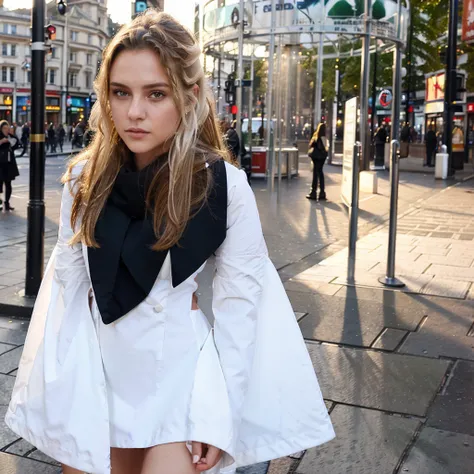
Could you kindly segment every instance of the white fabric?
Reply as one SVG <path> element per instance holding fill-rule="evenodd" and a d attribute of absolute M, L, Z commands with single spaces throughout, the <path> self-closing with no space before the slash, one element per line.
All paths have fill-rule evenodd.
<path fill-rule="evenodd" d="M 146 447 L 169 442 L 200 441 L 220 447 L 226 454 L 211 474 L 231 474 L 239 466 L 277 458 L 324 443 L 335 436 L 322 398 L 312 365 L 290 304 L 276 270 L 268 257 L 254 196 L 242 171 L 226 164 L 228 187 L 228 230 L 226 239 L 216 253 L 217 269 L 213 284 L 213 309 L 215 321 L 212 330 L 202 311 L 191 311 L 192 295 L 196 288 L 195 278 L 205 265 L 175 289 L 171 287 L 169 254 L 148 298 L 136 308 L 115 323 L 103 325 L 94 300 L 91 311 L 88 301 L 92 293 L 85 246 L 68 247 L 67 243 L 72 234 L 69 222 L 72 198 L 68 185 L 63 193 L 58 241 L 47 267 L 36 303 L 6 420 L 13 431 L 59 462 L 93 474 L 110 474 L 110 447 Z"/>

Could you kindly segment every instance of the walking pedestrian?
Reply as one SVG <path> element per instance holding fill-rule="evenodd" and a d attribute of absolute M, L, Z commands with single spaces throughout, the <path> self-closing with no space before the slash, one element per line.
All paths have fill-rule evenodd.
<path fill-rule="evenodd" d="M 10 133 L 11 128 L 9 122 L 3 119 L 0 123 L 0 195 L 3 195 L 3 185 L 5 185 L 5 211 L 12 211 L 14 210 L 10 203 L 12 192 L 12 182 L 19 174 L 19 172 L 14 151 L 19 147 L 19 141 L 17 137 Z M 0 209 L 1 211 L 3 202 L 0 198 Z"/>
<path fill-rule="evenodd" d="M 63 146 L 66 133 L 65 129 L 62 123 L 58 126 L 57 133 L 58 139 L 58 143 L 60 148 L 60 152 L 63 153 Z"/>
<path fill-rule="evenodd" d="M 57 147 L 56 140 L 56 134 L 55 129 L 53 123 L 50 123 L 48 130 L 48 139 L 51 153 L 56 153 L 56 148 Z"/>
<path fill-rule="evenodd" d="M 426 152 L 426 161 L 423 166 L 434 167 L 433 160 L 436 151 L 437 145 L 438 140 L 435 132 L 432 126 L 430 126 L 425 136 Z"/>
<path fill-rule="evenodd" d="M 239 466 L 287 455 L 328 441 L 334 434 L 307 350 L 278 274 L 268 256 L 255 200 L 244 173 L 223 159 L 227 154 L 214 115 L 200 58 L 201 52 L 192 33 L 167 14 L 150 11 L 135 19 L 112 38 L 103 54 L 97 85 L 99 99 L 91 114 L 91 127 L 97 131 L 93 142 L 71 162 L 65 176 L 58 238 L 37 299 L 6 420 L 9 428 L 64 465 L 63 473 L 91 472 L 101 474 L 162 474 L 231 473 Z M 193 296 L 197 288 L 196 277 L 215 253 L 216 269 L 213 284 L 213 329 Z"/>
<path fill-rule="evenodd" d="M 240 153 L 240 140 L 238 134 L 236 130 L 236 121 L 234 120 L 231 126 L 227 130 L 225 134 L 225 140 L 228 149 L 231 155 L 233 160 L 237 161 Z"/>
<path fill-rule="evenodd" d="M 313 165 L 313 173 L 312 184 L 310 192 L 306 197 L 311 200 L 315 200 L 318 199 L 317 190 L 319 185 L 320 192 L 319 195 L 319 201 L 327 201 L 325 190 L 325 182 L 323 170 L 323 167 L 328 155 L 328 142 L 326 136 L 326 127 L 325 123 L 321 122 L 312 137 L 309 146 L 308 154 L 312 161 Z"/>
<path fill-rule="evenodd" d="M 24 154 L 28 152 L 29 141 L 30 135 L 30 128 L 28 122 L 25 122 L 25 123 L 22 129 L 21 141 L 23 149 L 22 150 L 20 157 L 24 156 Z"/>
<path fill-rule="evenodd" d="M 385 145 L 388 137 L 386 129 L 384 125 L 381 125 L 377 130 L 374 137 L 375 141 L 375 166 L 384 166 L 385 160 Z"/>

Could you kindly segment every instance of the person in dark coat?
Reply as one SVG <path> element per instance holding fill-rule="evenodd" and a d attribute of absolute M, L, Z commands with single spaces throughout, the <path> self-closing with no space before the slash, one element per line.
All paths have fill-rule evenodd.
<path fill-rule="evenodd" d="M 48 134 L 48 140 L 50 145 L 50 149 L 51 153 L 55 153 L 57 144 L 56 141 L 56 134 L 53 123 L 52 122 L 49 126 L 47 134 Z"/>
<path fill-rule="evenodd" d="M 30 128 L 27 122 L 23 125 L 21 139 L 23 149 L 21 154 L 20 157 L 24 155 L 28 150 L 29 141 L 30 135 Z"/>
<path fill-rule="evenodd" d="M 58 142 L 61 153 L 63 152 L 63 146 L 66 134 L 63 124 L 60 124 L 57 129 L 56 134 L 57 132 Z"/>
<path fill-rule="evenodd" d="M 3 184 L 5 184 L 6 195 L 5 198 L 5 211 L 13 211 L 14 209 L 10 204 L 10 200 L 12 192 L 12 182 L 19 174 L 18 168 L 14 152 L 19 146 L 19 142 L 18 138 L 10 133 L 10 124 L 5 120 L 0 121 L 0 194 L 3 194 Z M 0 209 L 1 211 L 3 202 L 0 198 Z"/>
<path fill-rule="evenodd" d="M 236 125 L 236 121 L 234 121 L 231 127 L 229 127 L 225 135 L 225 140 L 228 148 L 234 160 L 238 160 L 238 157 L 240 153 L 240 140 L 237 132 L 235 129 Z"/>
<path fill-rule="evenodd" d="M 432 167 L 434 166 L 433 161 L 433 157 L 435 153 L 437 146 L 438 139 L 433 127 L 429 127 L 429 129 L 426 134 L 425 138 L 426 148 L 426 163 L 424 163 L 424 166 Z"/>
<path fill-rule="evenodd" d="M 374 139 L 375 139 L 375 148 L 376 152 L 375 163 L 378 166 L 384 166 L 385 149 L 385 145 L 387 140 L 387 132 L 384 124 L 377 129 Z"/>
<path fill-rule="evenodd" d="M 326 201 L 325 182 L 323 168 L 328 155 L 328 141 L 326 137 L 326 123 L 321 122 L 314 133 L 309 144 L 308 154 L 313 163 L 313 175 L 312 184 L 310 192 L 305 198 L 312 200 Z M 317 196 L 318 184 L 320 190 L 319 197 Z"/>

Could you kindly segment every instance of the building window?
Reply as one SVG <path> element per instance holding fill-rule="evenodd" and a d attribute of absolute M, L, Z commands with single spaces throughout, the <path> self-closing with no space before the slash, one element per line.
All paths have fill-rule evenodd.
<path fill-rule="evenodd" d="M 6 23 L 4 23 L 3 26 L 3 33 L 9 34 L 8 33 L 8 26 L 10 26 Z"/>
<path fill-rule="evenodd" d="M 55 84 L 56 69 L 50 69 L 49 72 L 49 83 L 51 84 Z"/>
<path fill-rule="evenodd" d="M 27 82 L 30 83 L 31 83 L 31 71 L 27 71 Z"/>
<path fill-rule="evenodd" d="M 12 24 L 11 27 L 11 34 L 16 35 L 17 33 L 17 25 Z"/>
<path fill-rule="evenodd" d="M 86 89 L 90 89 L 92 86 L 91 81 L 92 83 L 92 77 L 91 72 L 86 71 L 85 74 L 85 85 Z"/>
<path fill-rule="evenodd" d="M 101 37 L 99 37 L 99 41 L 101 49 L 103 46 L 103 38 Z"/>
<path fill-rule="evenodd" d="M 57 58 L 57 49 L 56 47 L 52 47 L 51 50 L 52 59 L 53 58 Z"/>
<path fill-rule="evenodd" d="M 101 25 L 101 21 L 102 19 L 99 15 L 98 20 L 98 25 L 100 26 Z"/>
<path fill-rule="evenodd" d="M 15 69 L 16 68 L 12 67 L 10 69 L 10 82 L 15 82 Z"/>
<path fill-rule="evenodd" d="M 69 73 L 69 87 L 76 87 L 77 85 L 77 73 Z"/>
<path fill-rule="evenodd" d="M 78 32 L 76 31 L 72 31 L 71 29 L 70 34 L 70 39 L 73 41 L 77 41 L 78 37 Z"/>
<path fill-rule="evenodd" d="M 92 55 L 91 53 L 87 53 L 87 65 L 92 65 Z"/>
<path fill-rule="evenodd" d="M 7 82 L 7 67 L 2 67 L 2 82 Z"/>
<path fill-rule="evenodd" d="M 8 54 L 8 44 L 4 43 L 2 45 L 2 54 L 3 56 L 7 56 Z"/>
<path fill-rule="evenodd" d="M 31 48 L 28 44 L 25 48 L 25 55 L 27 56 L 31 56 Z M 53 49 L 55 49 L 54 47 Z"/>
<path fill-rule="evenodd" d="M 93 42 L 92 39 L 92 35 L 90 34 L 88 34 L 88 43 L 90 46 Z"/>
<path fill-rule="evenodd" d="M 76 63 L 77 55 L 78 54 L 74 52 L 70 52 L 70 62 L 75 63 Z"/>
<path fill-rule="evenodd" d="M 17 45 L 13 44 L 11 46 L 11 56 L 16 56 L 16 46 Z"/>

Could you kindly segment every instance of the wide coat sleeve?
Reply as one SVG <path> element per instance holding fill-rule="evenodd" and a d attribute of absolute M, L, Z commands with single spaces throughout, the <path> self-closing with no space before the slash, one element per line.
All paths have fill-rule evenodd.
<path fill-rule="evenodd" d="M 228 225 L 226 239 L 216 253 L 216 271 L 213 283 L 214 340 L 220 368 L 224 378 L 227 395 L 213 405 L 211 413 L 220 413 L 220 426 L 229 426 L 224 421 L 228 415 L 230 430 L 223 429 L 219 447 L 226 446 L 237 467 L 285 456 L 323 443 L 335 436 L 321 393 L 314 368 L 290 303 L 278 274 L 268 255 L 254 194 L 247 182 L 246 173 L 226 164 L 228 188 Z M 222 469 L 218 473 L 234 472 Z M 218 383 L 211 389 L 217 391 Z M 230 442 L 225 441 L 230 432 Z"/>
<path fill-rule="evenodd" d="M 105 382 L 100 351 L 90 307 L 91 286 L 81 244 L 70 246 L 69 241 L 73 234 L 70 222 L 74 188 L 73 181 L 64 185 L 61 204 L 58 239 L 47 266 L 35 304 L 10 403 L 5 419 L 8 426 L 16 433 L 54 459 L 79 470 L 99 474 L 109 474 L 110 470 L 108 408 L 105 393 Z M 75 178 L 80 170 L 79 166 L 74 169 Z"/>

